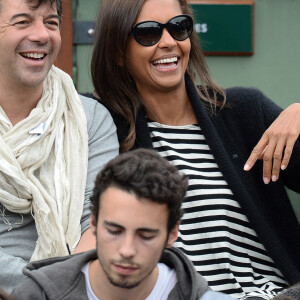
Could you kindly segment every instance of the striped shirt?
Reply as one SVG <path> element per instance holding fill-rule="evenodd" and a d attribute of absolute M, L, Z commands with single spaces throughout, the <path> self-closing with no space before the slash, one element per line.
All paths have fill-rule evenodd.
<path fill-rule="evenodd" d="M 147 120 L 153 147 L 164 157 L 178 168 L 182 172 L 189 176 L 189 186 L 183 206 L 185 213 L 181 222 L 179 236 L 175 246 L 179 247 L 192 261 L 199 273 L 204 276 L 213 290 L 223 292 L 237 298 L 243 299 L 252 296 L 256 296 L 266 299 L 270 299 L 288 285 L 263 246 L 229 187 L 214 158 L 198 125 L 174 126 L 165 125 Z"/>

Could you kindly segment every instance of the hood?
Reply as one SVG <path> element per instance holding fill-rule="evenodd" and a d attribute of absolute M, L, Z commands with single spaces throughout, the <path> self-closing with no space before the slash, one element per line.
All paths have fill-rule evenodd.
<path fill-rule="evenodd" d="M 92 250 L 87 252 L 82 253 L 63 257 L 57 257 L 43 260 L 30 263 L 23 269 L 23 273 L 27 276 L 31 278 L 36 284 L 42 288 L 48 299 L 65 299 L 66 295 L 70 296 L 70 291 L 74 290 L 78 285 L 81 278 L 84 275 L 81 270 L 85 263 L 89 261 L 97 258 L 96 251 Z"/>
<path fill-rule="evenodd" d="M 175 269 L 177 277 L 177 283 L 174 288 L 169 295 L 168 300 L 198 300 L 206 291 L 211 290 L 208 285 L 207 281 L 200 275 L 197 272 L 191 261 L 182 253 L 182 251 L 174 247 L 165 250 L 161 258 L 160 262 L 166 264 L 171 268 Z"/>
<path fill-rule="evenodd" d="M 84 275 L 80 269 L 89 261 L 97 259 L 97 255 L 95 249 L 87 252 L 63 257 L 54 258 L 33 262 L 29 264 L 23 269 L 23 273 L 29 277 L 44 291 L 46 298 L 50 300 L 69 299 L 76 299 L 79 291 L 85 291 L 85 284 Z M 204 293 L 210 289 L 206 280 L 198 274 L 190 260 L 178 249 L 171 247 L 163 252 L 160 262 L 165 264 L 176 271 L 177 279 L 177 283 L 169 295 L 168 300 L 198 300 Z"/>

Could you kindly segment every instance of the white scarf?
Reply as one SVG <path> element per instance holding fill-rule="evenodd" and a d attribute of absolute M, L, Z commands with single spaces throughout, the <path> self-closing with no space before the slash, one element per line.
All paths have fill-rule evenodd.
<path fill-rule="evenodd" d="M 7 210 L 22 214 L 32 213 L 34 217 L 38 235 L 38 239 L 31 260 L 37 260 L 49 257 L 67 255 L 67 243 L 72 252 L 80 239 L 81 228 L 80 221 L 82 216 L 88 159 L 88 139 L 85 113 L 70 76 L 53 66 L 44 82 L 42 97 L 35 108 L 26 119 L 22 120 L 13 127 L 11 123 L 0 106 L 0 201 Z"/>

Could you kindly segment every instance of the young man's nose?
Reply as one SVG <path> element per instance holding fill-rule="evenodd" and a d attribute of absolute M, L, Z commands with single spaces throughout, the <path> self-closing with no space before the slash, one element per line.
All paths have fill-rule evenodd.
<path fill-rule="evenodd" d="M 134 257 L 136 253 L 136 248 L 135 244 L 134 237 L 129 236 L 125 236 L 121 243 L 120 250 L 120 255 L 125 258 L 127 258 Z"/>

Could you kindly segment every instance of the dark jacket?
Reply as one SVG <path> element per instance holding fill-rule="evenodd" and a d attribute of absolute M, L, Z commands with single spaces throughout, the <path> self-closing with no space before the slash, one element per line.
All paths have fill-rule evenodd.
<path fill-rule="evenodd" d="M 299 138 L 296 142 L 290 162 L 286 170 L 280 172 L 279 181 L 265 185 L 262 179 L 262 161 L 258 161 L 250 172 L 244 172 L 243 167 L 252 150 L 266 130 L 282 111 L 282 109 L 256 89 L 248 88 L 230 88 L 226 90 L 227 102 L 228 106 L 220 110 L 214 116 L 204 106 L 191 80 L 186 76 L 186 89 L 199 124 L 217 163 L 236 199 L 238 201 L 268 253 L 289 283 L 293 284 L 300 281 L 300 227 L 296 218 L 285 190 L 284 185 L 300 194 L 300 143 Z M 136 142 L 134 148 L 153 148 L 147 123 L 145 110 L 141 109 L 138 115 L 136 123 Z M 117 128 L 119 142 L 123 141 L 128 134 L 128 125 L 124 118 L 111 112 Z"/>
<path fill-rule="evenodd" d="M 85 278 L 84 274 L 81 272 L 81 268 L 89 261 L 97 259 L 97 255 L 95 249 L 91 251 L 75 255 L 57 258 L 52 258 L 40 261 L 30 263 L 24 268 L 23 273 L 28 276 L 24 281 L 15 288 L 13 295 L 16 300 L 40 300 L 44 299 L 55 300 L 81 300 L 88 299 L 86 291 Z M 169 295 L 168 300 L 198 300 L 206 291 L 210 290 L 205 279 L 198 274 L 189 260 L 181 251 L 175 248 L 165 249 L 161 258 L 160 262 L 166 264 L 171 268 L 175 269 L 178 281 Z"/>

